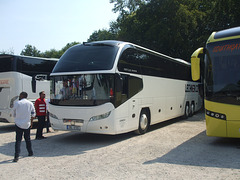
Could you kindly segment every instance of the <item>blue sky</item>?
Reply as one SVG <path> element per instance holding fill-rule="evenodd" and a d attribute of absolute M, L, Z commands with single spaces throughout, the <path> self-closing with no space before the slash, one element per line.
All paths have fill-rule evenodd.
<path fill-rule="evenodd" d="M 115 21 L 118 15 L 112 12 L 113 4 L 109 3 L 109 0 L 0 0 L 0 20 L 1 24 L 0 33 L 0 51 L 14 51 L 14 54 L 20 54 L 24 47 L 28 44 L 32 45 L 42 52 L 52 49 L 60 50 L 62 48 L 68 43 L 75 41 L 80 42 L 86 41 L 93 32 L 100 29 L 108 29 L 111 21 Z"/>

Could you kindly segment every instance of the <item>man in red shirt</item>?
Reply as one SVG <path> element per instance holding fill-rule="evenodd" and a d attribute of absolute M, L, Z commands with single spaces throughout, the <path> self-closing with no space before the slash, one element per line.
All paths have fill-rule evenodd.
<path fill-rule="evenodd" d="M 46 107 L 45 96 L 45 92 L 43 91 L 39 93 L 40 97 L 41 98 L 39 98 L 35 101 L 35 105 L 36 115 L 38 119 L 38 124 L 37 128 L 36 139 L 39 140 L 46 138 L 42 134 L 45 123 L 47 109 Z"/>

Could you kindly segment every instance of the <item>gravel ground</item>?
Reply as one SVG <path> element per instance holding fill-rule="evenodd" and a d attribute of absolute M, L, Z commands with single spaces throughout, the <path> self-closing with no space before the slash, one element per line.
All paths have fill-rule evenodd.
<path fill-rule="evenodd" d="M 14 153 L 15 135 L 13 124 L 0 123 L 0 180 L 15 179 L 22 179 L 26 180 L 31 179 L 112 179 L 202 179 L 240 179 L 240 151 L 239 147 L 240 143 L 240 139 L 232 139 L 212 137 L 205 136 L 205 122 L 203 113 L 199 113 L 187 120 L 175 119 L 152 126 L 149 132 L 143 135 L 137 135 L 130 133 L 114 136 L 90 134 L 84 134 L 60 131 L 43 134 L 48 138 L 41 140 L 35 140 L 36 129 L 31 129 L 31 134 L 34 156 L 28 158 L 24 140 L 22 143 L 20 160 L 16 163 L 12 162 Z"/>

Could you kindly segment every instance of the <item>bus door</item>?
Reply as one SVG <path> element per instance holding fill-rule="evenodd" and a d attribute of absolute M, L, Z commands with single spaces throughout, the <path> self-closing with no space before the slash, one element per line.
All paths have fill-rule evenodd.
<path fill-rule="evenodd" d="M 128 112 L 129 126 L 133 125 L 134 126 L 138 120 L 139 112 L 140 112 L 139 107 L 139 99 L 137 95 L 142 89 L 143 87 L 143 83 L 141 78 L 129 75 L 125 75 L 123 78 L 123 94 L 126 94 L 126 98 L 124 99 L 128 100 Z"/>
<path fill-rule="evenodd" d="M 131 122 L 137 120 L 138 122 L 137 116 L 138 118 L 139 113 L 139 109 L 138 104 L 139 106 L 139 100 L 136 95 L 140 90 L 141 88 L 139 86 L 138 78 L 132 77 L 134 76 L 129 76 L 128 79 L 128 87 L 129 103 L 129 118 Z"/>
<path fill-rule="evenodd" d="M 125 122 L 129 128 L 133 128 L 136 123 L 136 121 L 138 121 L 139 112 L 139 108 L 138 106 L 139 102 L 139 98 L 137 98 L 137 93 L 138 93 L 142 90 L 143 86 L 142 79 L 140 78 L 124 74 L 117 74 L 116 83 L 116 104 L 115 102 L 116 107 L 120 106 L 121 104 L 123 108 L 125 116 L 128 120 L 129 121 Z"/>

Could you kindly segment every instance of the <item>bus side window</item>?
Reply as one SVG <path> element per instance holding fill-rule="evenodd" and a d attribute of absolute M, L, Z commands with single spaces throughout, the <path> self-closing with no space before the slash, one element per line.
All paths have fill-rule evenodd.
<path fill-rule="evenodd" d="M 129 97 L 127 98 L 130 98 L 137 94 L 139 92 L 143 89 L 143 82 L 141 78 L 137 78 L 137 77 L 130 76 L 128 79 L 128 93 Z"/>
<path fill-rule="evenodd" d="M 120 74 L 122 75 L 117 74 L 116 77 L 116 82 L 115 86 L 116 92 L 116 106 L 118 106 L 121 104 L 122 104 L 130 98 L 137 94 L 139 92 L 143 89 L 143 83 L 141 78 L 136 77 L 128 75 Z"/>
<path fill-rule="evenodd" d="M 118 106 L 125 102 L 128 98 L 128 75 L 118 74 L 117 74 L 115 78 L 116 79 L 115 88 L 116 92 L 115 93 L 115 105 Z"/>
<path fill-rule="evenodd" d="M 122 79 L 122 93 L 121 97 L 122 95 L 122 99 L 121 103 L 124 103 L 129 98 L 128 95 L 128 79 L 129 79 L 128 75 L 121 75 Z"/>

